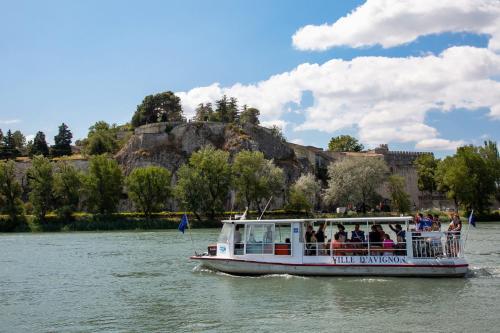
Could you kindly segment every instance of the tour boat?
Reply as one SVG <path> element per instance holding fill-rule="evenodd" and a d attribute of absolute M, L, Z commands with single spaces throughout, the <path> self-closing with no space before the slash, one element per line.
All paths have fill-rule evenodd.
<path fill-rule="evenodd" d="M 463 248 L 463 241 L 459 233 L 436 231 L 413 231 L 412 216 L 401 217 L 337 218 L 311 219 L 225 220 L 217 243 L 208 247 L 208 252 L 190 258 L 200 262 L 202 266 L 210 269 L 236 275 L 290 274 L 295 275 L 339 276 L 412 276 L 435 277 L 460 277 L 465 275 L 468 269 L 468 264 L 464 257 Z M 385 230 L 394 241 L 394 245 L 373 241 L 377 235 L 368 235 L 373 225 L 377 231 Z M 306 242 L 313 230 L 317 232 L 321 225 L 324 230 L 324 242 L 312 238 L 312 242 Z M 353 229 L 357 225 L 356 237 L 362 230 L 365 234 L 363 240 L 350 241 Z M 349 236 L 344 240 L 344 236 L 335 235 L 344 226 Z M 397 231 L 400 235 L 397 243 L 395 234 L 389 228 L 394 229 L 394 224 L 399 224 Z"/>

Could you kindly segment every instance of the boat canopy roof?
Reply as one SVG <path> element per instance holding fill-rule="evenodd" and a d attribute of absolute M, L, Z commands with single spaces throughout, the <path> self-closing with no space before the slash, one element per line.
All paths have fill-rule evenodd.
<path fill-rule="evenodd" d="M 404 216 L 400 217 L 367 217 L 345 218 L 322 218 L 300 219 L 280 219 L 246 220 L 222 220 L 223 223 L 250 224 L 264 223 L 285 224 L 289 224 L 297 222 L 304 223 L 304 222 L 319 223 L 326 223 L 330 222 L 346 224 L 357 224 L 376 223 L 380 224 L 399 223 L 405 223 L 412 220 L 414 218 L 411 216 Z"/>

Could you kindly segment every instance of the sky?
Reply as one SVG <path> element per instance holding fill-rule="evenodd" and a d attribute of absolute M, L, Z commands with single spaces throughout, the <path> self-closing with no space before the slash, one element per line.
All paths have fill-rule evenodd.
<path fill-rule="evenodd" d="M 439 156 L 452 155 L 458 145 L 481 144 L 485 139 L 500 141 L 500 0 L 446 0 L 292 1 L 286 0 L 146 1 L 8 1 L 0 0 L 0 129 L 19 129 L 30 139 L 41 129 L 52 142 L 59 125 L 66 122 L 76 139 L 85 137 L 90 126 L 100 120 L 120 124 L 127 123 L 144 96 L 168 90 L 174 91 L 181 99 L 185 115 L 191 118 L 198 103 L 213 102 L 224 94 L 238 98 L 241 103 L 259 108 L 263 125 L 280 125 L 288 141 L 325 148 L 332 136 L 347 134 L 355 136 L 368 148 L 387 142 L 391 150 L 433 151 Z"/>

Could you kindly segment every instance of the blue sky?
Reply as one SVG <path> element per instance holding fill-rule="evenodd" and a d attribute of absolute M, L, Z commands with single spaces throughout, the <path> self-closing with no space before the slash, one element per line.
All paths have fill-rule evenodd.
<path fill-rule="evenodd" d="M 246 96 L 244 92 L 234 89 L 235 84 L 246 86 L 268 81 L 273 75 L 292 72 L 297 66 L 305 63 L 322 65 L 332 59 L 341 59 L 348 62 L 363 57 L 396 58 L 437 56 L 450 47 L 470 46 L 480 50 L 488 50 L 490 35 L 478 28 L 456 31 L 437 28 L 439 33 L 424 33 L 414 40 L 388 47 L 374 35 L 373 45 L 333 45 L 323 51 L 303 50 L 292 42 L 292 37 L 302 26 L 331 24 L 362 5 L 363 1 L 234 1 L 0 1 L 0 129 L 19 129 L 26 135 L 31 135 L 42 129 L 51 140 L 61 122 L 67 123 L 77 139 L 84 137 L 89 126 L 99 120 L 120 124 L 129 121 L 136 107 L 145 95 L 167 90 L 189 93 L 193 88 L 206 87 L 218 82 L 223 92 L 234 91 L 236 96 Z M 428 140 L 435 139 L 478 144 L 486 137 L 499 141 L 500 119 L 490 116 L 488 105 L 483 106 L 477 94 L 469 98 L 478 100 L 468 109 L 458 106 L 446 111 L 438 109 L 423 113 L 421 121 L 431 128 L 421 127 L 414 131 L 431 131 L 431 135 L 408 140 L 398 140 L 399 136 L 384 136 L 384 129 L 376 128 L 381 134 L 371 135 L 369 127 L 358 127 L 357 121 L 327 128 L 311 126 L 299 129 L 300 124 L 313 117 L 306 109 L 322 103 L 315 100 L 324 93 L 320 90 L 304 89 L 299 102 L 279 101 L 286 111 L 263 110 L 263 121 L 286 122 L 284 131 L 287 138 L 302 143 L 325 147 L 332 136 L 345 133 L 357 136 L 369 146 L 388 141 L 392 149 L 419 150 L 433 150 Z M 266 104 L 265 100 L 250 100 L 245 101 L 258 106 Z M 442 156 L 454 150 L 438 148 L 437 154 Z M 489 104 L 496 104 L 495 96 L 489 96 Z M 490 72 L 484 74 L 488 79 L 494 75 Z"/>

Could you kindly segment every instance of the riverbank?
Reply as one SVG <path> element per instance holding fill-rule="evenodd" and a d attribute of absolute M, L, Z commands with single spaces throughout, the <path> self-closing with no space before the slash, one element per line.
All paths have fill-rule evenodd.
<path fill-rule="evenodd" d="M 27 215 L 20 217 L 15 221 L 11 221 L 7 216 L 0 216 L 0 232 L 57 232 L 90 231 L 147 230 L 160 230 L 177 229 L 181 218 L 184 212 L 164 212 L 152 214 L 151 218 L 147 218 L 144 214 L 135 212 L 127 212 L 108 215 L 97 215 L 85 213 L 75 213 L 72 220 L 64 220 L 59 218 L 54 214 L 47 215 L 44 221 L 40 221 L 34 215 Z M 266 212 L 264 219 L 274 218 L 279 219 L 306 218 L 351 217 L 364 216 L 372 217 L 393 216 L 397 216 L 397 213 L 351 213 L 347 215 L 342 214 L 324 213 L 320 213 L 312 215 L 304 212 L 278 210 Z M 221 227 L 221 220 L 226 219 L 230 216 L 233 216 L 239 212 L 226 212 L 225 214 L 218 216 L 213 220 L 198 220 L 194 214 L 187 213 L 191 228 L 217 228 Z M 476 221 L 481 222 L 491 222 L 500 221 L 500 215 L 498 211 L 487 215 L 476 216 Z M 433 214 L 439 213 L 442 223 L 449 223 L 449 218 L 448 213 L 444 212 L 430 212 Z M 259 218 L 257 212 L 250 212 L 248 218 Z"/>

